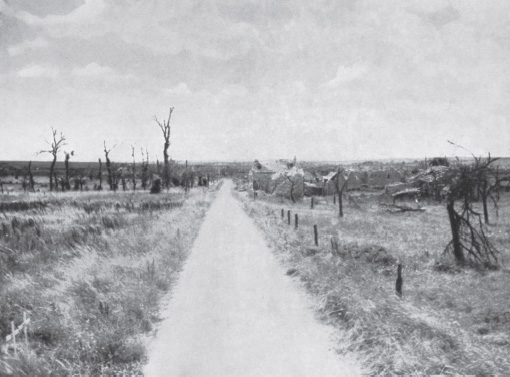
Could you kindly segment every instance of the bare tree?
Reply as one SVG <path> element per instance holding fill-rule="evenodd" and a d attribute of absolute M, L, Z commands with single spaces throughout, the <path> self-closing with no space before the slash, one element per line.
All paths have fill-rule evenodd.
<path fill-rule="evenodd" d="M 484 169 L 479 171 L 478 195 L 482 202 L 484 220 L 485 224 L 489 224 L 489 219 L 488 202 L 491 200 L 496 211 L 496 217 L 498 217 L 498 211 L 499 209 L 498 204 L 500 197 L 499 193 L 502 183 L 505 182 L 510 181 L 510 177 L 500 175 L 499 167 Z M 493 158 L 489 155 L 485 162 L 489 165 L 499 159 Z M 481 158 L 475 159 L 476 162 L 479 166 L 482 162 Z"/>
<path fill-rule="evenodd" d="M 76 191 L 83 191 L 83 186 L 84 186 L 86 182 L 86 178 L 82 171 L 80 172 L 78 176 L 74 178 L 74 183 L 73 190 Z"/>
<path fill-rule="evenodd" d="M 141 185 L 144 191 L 145 190 L 146 190 L 148 186 L 147 181 L 148 183 L 149 177 L 149 155 L 147 149 L 146 152 L 146 161 L 145 158 L 143 149 L 141 149 L 142 159 L 142 164 L 141 181 Z"/>
<path fill-rule="evenodd" d="M 114 145 L 111 149 L 107 149 L 105 140 L 104 142 L 104 149 L 106 164 L 108 175 L 108 183 L 111 191 L 116 191 L 117 187 L 116 177 L 114 175 L 112 171 L 111 162 L 109 156 L 110 151 L 116 146 Z"/>
<path fill-rule="evenodd" d="M 170 122 L 172 114 L 174 107 L 170 107 L 169 113 L 168 120 L 163 120 L 163 122 L 159 121 L 155 115 L 154 120 L 156 121 L 160 128 L 163 134 L 164 138 L 164 147 L 163 152 L 164 156 L 163 177 L 163 184 L 165 188 L 169 188 L 171 180 L 171 174 L 169 164 L 169 158 L 168 151 L 170 144 L 170 135 L 171 131 Z"/>
<path fill-rule="evenodd" d="M 491 164 L 496 160 L 490 158 L 486 160 L 477 158 L 472 165 L 460 165 L 447 170 L 441 180 L 445 183 L 446 193 L 447 211 L 449 217 L 452 239 L 445 248 L 446 251 L 451 251 L 459 264 L 464 264 L 466 260 L 464 252 L 467 252 L 468 256 L 480 262 L 485 263 L 497 262 L 498 251 L 492 244 L 485 233 L 481 218 L 481 214 L 474 210 L 472 204 L 476 199 L 477 188 L 483 181 L 483 177 L 491 173 Z M 455 207 L 458 201 L 460 206 Z"/>
<path fill-rule="evenodd" d="M 132 150 L 132 156 L 133 160 L 132 169 L 132 177 L 133 191 L 136 191 L 136 171 L 135 154 L 135 150 L 134 146 L 131 146 Z"/>
<path fill-rule="evenodd" d="M 64 151 L 65 157 L 65 189 L 69 190 L 71 189 L 70 182 L 70 174 L 69 161 L 71 156 L 74 156 L 74 151 L 69 152 L 71 153 L 65 152 Z"/>
<path fill-rule="evenodd" d="M 35 192 L 35 182 L 33 176 L 32 169 L 31 171 L 31 166 L 32 162 L 30 161 L 29 160 L 28 169 L 28 176 L 29 182 L 28 180 L 29 188 L 30 190 L 34 192 Z"/>
<path fill-rule="evenodd" d="M 59 185 L 58 184 L 55 177 L 54 170 L 57 159 L 58 152 L 63 146 L 67 144 L 65 136 L 61 133 L 57 137 L 57 130 L 52 128 L 52 141 L 50 145 L 51 149 L 47 150 L 42 150 L 38 153 L 48 153 L 52 155 L 53 159 L 50 168 L 49 176 L 50 180 L 50 191 L 53 191 L 54 183 L 53 179 L 55 178 L 55 185 Z"/>
<path fill-rule="evenodd" d="M 290 196 L 293 203 L 297 203 L 296 202 L 294 195 L 294 192 L 297 181 L 295 178 L 296 177 L 291 177 L 291 176 L 287 174 L 286 177 L 287 179 L 290 183 Z"/>
<path fill-rule="evenodd" d="M 97 177 L 99 181 L 99 185 L 97 186 L 97 190 L 99 191 L 103 189 L 102 186 L 102 180 L 103 176 L 102 171 L 102 162 L 100 158 L 98 160 L 99 164 L 98 177 Z"/>
<path fill-rule="evenodd" d="M 127 189 L 127 184 L 126 179 L 124 173 L 124 169 L 121 167 L 116 173 L 117 181 L 118 183 L 118 179 L 120 179 L 123 191 L 126 191 Z"/>
<path fill-rule="evenodd" d="M 348 181 L 349 177 L 344 175 L 345 170 L 344 169 L 339 167 L 337 170 L 337 174 L 335 180 L 335 187 L 338 197 L 339 213 L 339 217 L 343 217 L 343 194 L 344 190 L 347 186 Z"/>

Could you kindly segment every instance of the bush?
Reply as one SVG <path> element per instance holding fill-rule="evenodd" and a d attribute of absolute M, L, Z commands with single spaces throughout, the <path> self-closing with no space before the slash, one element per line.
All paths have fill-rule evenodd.
<path fill-rule="evenodd" d="M 162 186 L 161 185 L 161 179 L 156 179 L 153 183 L 152 188 L 151 186 L 150 193 L 153 194 L 159 194 L 161 191 Z"/>

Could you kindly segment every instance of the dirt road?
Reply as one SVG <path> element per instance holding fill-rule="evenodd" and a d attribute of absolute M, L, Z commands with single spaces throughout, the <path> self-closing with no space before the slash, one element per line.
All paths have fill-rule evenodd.
<path fill-rule="evenodd" d="M 331 330 L 315 321 L 308 299 L 297 282 L 288 277 L 273 257 L 262 235 L 231 194 L 231 182 L 223 186 L 205 219 L 191 254 L 163 314 L 164 318 L 149 352 L 149 362 L 144 371 L 147 376 L 346 376 L 360 375 L 361 371 L 356 361 L 342 358 L 332 351 Z"/>

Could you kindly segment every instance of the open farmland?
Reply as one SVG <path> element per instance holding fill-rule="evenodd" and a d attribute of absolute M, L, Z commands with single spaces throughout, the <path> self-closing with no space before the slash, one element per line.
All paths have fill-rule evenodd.
<path fill-rule="evenodd" d="M 485 228 L 489 238 L 501 253 L 499 268 L 460 268 L 444 250 L 451 238 L 446 205 L 431 201 L 422 202 L 423 212 L 390 213 L 379 202 L 380 192 L 367 192 L 345 193 L 343 218 L 338 217 L 338 205 L 334 205 L 332 196 L 314 197 L 314 208 L 311 210 L 311 197 L 296 202 L 259 191 L 254 201 L 253 192 L 245 191 L 245 184 L 240 181 L 237 195 L 246 210 L 264 233 L 275 254 L 287 269 L 287 274 L 296 277 L 315 298 L 322 320 L 347 333 L 350 345 L 339 343 L 338 353 L 355 352 L 365 355 L 365 367 L 375 374 L 506 374 L 510 369 L 510 314 L 508 304 L 510 300 L 510 269 L 510 195 L 502 192 L 498 219 L 492 209 L 490 214 L 493 222 Z M 403 265 L 403 297 L 398 297 L 395 292 L 398 263 Z M 314 245 L 314 224 L 318 230 L 318 246 Z M 474 209 L 481 212 L 480 203 L 474 203 Z M 299 219 L 297 230 L 294 223 L 296 213 Z M 414 202 L 404 203 L 414 207 Z"/>
<path fill-rule="evenodd" d="M 122 373 L 139 373 L 145 360 L 145 339 L 159 319 L 160 300 L 171 288 L 187 256 L 205 213 L 215 195 L 216 185 L 191 189 L 186 193 L 180 189 L 172 189 L 166 193 L 151 195 L 145 192 L 106 192 L 43 194 L 2 195 L 0 226 L 0 334 L 3 340 L 11 331 L 11 320 L 17 326 L 23 319 L 23 312 L 27 313 L 31 321 L 26 345 L 18 335 L 20 349 L 16 358 L 10 345 L 4 344 L 4 354 L 0 362 L 0 375 L 13 372 L 17 375 L 92 375 Z"/>

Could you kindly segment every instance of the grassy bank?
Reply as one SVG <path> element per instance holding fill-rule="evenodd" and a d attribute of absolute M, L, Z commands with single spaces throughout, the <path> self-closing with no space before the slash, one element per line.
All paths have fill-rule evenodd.
<path fill-rule="evenodd" d="M 6 204 L 0 223 L 0 248 L 1 252 L 0 277 L 0 334 L 3 340 L 10 331 L 11 321 L 20 324 L 25 310 L 31 318 L 28 345 L 23 345 L 16 359 L 4 343 L 0 364 L 0 375 L 11 371 L 18 375 L 79 374 L 84 375 L 112 374 L 117 372 L 140 373 L 145 359 L 145 338 L 159 319 L 159 302 L 163 295 L 170 290 L 185 260 L 200 226 L 201 221 L 215 194 L 213 189 L 207 192 L 197 187 L 186 196 L 180 191 L 154 195 L 143 193 L 61 194 L 50 197 L 32 198 L 19 198 Z"/>
<path fill-rule="evenodd" d="M 256 202 L 244 192 L 237 194 L 245 209 L 266 235 L 275 253 L 287 269 L 287 274 L 298 277 L 307 289 L 316 299 L 319 314 L 323 320 L 342 330 L 347 336 L 349 346 L 338 351 L 365 355 L 365 366 L 374 374 L 506 374 L 510 369 L 510 290 L 510 271 L 505 267 L 495 270 L 469 268 L 459 269 L 443 251 L 450 238 L 447 214 L 443 205 L 427 203 L 425 212 L 389 213 L 377 203 L 376 197 L 369 194 L 360 194 L 345 203 L 345 216 L 339 219 L 332 198 L 316 198 L 314 209 L 310 209 L 310 200 L 295 204 L 289 201 L 259 194 Z M 488 226 L 491 239 L 502 252 L 501 260 L 507 267 L 510 256 L 510 197 L 504 196 L 500 205 L 499 220 L 492 214 L 495 224 Z M 404 295 L 400 299 L 395 293 L 396 267 L 397 263 L 403 263 Z M 313 224 L 318 226 L 319 246 L 314 246 Z M 299 216 L 298 230 L 294 225 L 294 214 Z M 287 210 L 291 210 L 291 226 L 287 222 Z"/>

